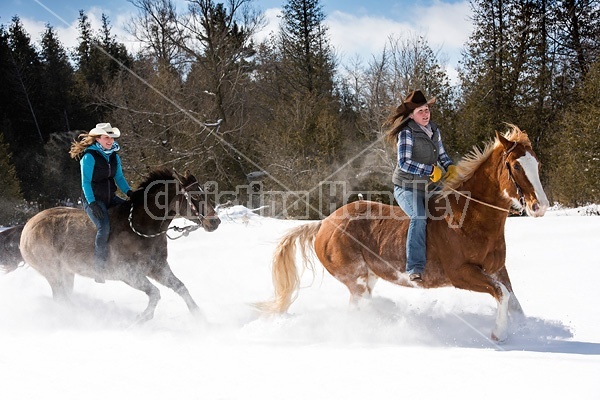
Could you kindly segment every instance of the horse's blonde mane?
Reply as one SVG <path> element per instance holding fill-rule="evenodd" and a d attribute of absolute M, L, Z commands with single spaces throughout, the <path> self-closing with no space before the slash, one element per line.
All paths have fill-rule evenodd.
<path fill-rule="evenodd" d="M 476 146 L 456 164 L 457 173 L 455 178 L 446 182 L 441 192 L 445 193 L 457 187 L 470 178 L 483 162 L 487 160 L 494 150 L 502 144 L 496 137 L 485 144 L 483 148 Z M 515 125 L 507 123 L 508 131 L 502 136 L 510 141 L 515 142 L 527 146 L 531 146 L 530 140 L 525 131 L 522 131 Z"/>

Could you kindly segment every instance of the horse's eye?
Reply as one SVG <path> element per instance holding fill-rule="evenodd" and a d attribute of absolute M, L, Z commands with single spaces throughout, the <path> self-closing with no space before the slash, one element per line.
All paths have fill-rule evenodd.
<path fill-rule="evenodd" d="M 514 163 L 513 169 L 516 171 L 521 171 L 521 167 L 520 164 L 516 163 L 515 165 Z"/>

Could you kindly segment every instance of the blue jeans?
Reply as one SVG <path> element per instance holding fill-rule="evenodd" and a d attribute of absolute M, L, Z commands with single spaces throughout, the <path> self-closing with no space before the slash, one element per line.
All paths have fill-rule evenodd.
<path fill-rule="evenodd" d="M 108 214 L 108 208 L 123 203 L 125 200 L 115 195 L 108 206 L 102 201 L 96 201 L 102 211 L 102 218 L 97 218 L 95 217 L 88 203 L 84 198 L 82 202 L 84 210 L 97 229 L 97 232 L 95 240 L 95 247 L 94 256 L 97 267 L 104 268 L 108 259 L 108 242 L 110 231 L 110 222 Z"/>
<path fill-rule="evenodd" d="M 410 219 L 406 243 L 406 255 L 407 259 L 406 270 L 407 274 L 418 273 L 423 273 L 426 265 L 426 230 L 427 218 L 425 206 L 426 194 L 424 191 L 419 191 L 410 186 L 402 187 L 394 185 L 394 196 L 398 204 Z"/>

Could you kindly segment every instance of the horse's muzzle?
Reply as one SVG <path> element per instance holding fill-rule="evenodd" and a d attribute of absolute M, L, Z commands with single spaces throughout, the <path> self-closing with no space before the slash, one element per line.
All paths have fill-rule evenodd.
<path fill-rule="evenodd" d="M 214 215 L 212 216 L 206 216 L 202 221 L 202 225 L 206 232 L 211 232 L 217 229 L 221 222 L 220 218 L 218 216 Z"/>
<path fill-rule="evenodd" d="M 526 209 L 527 214 L 532 217 L 543 217 L 549 205 L 547 202 L 538 202 L 536 201 L 531 204 L 527 204 Z"/>

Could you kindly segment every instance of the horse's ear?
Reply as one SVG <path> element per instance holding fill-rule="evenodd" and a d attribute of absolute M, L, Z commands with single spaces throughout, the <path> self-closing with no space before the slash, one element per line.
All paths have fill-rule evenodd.
<path fill-rule="evenodd" d="M 181 184 L 183 184 L 185 177 L 183 176 L 177 171 L 173 168 L 173 173 L 174 175 Z"/>
<path fill-rule="evenodd" d="M 505 150 L 511 147 L 511 142 L 502 135 L 497 131 L 495 131 L 496 138 L 501 144 L 503 146 Z"/>

